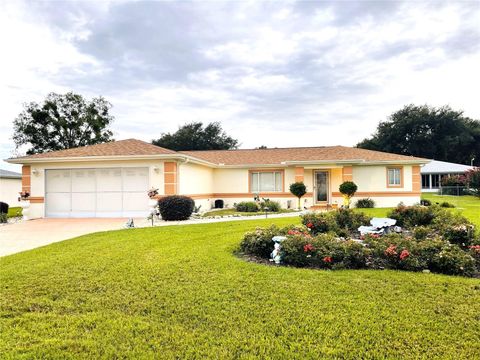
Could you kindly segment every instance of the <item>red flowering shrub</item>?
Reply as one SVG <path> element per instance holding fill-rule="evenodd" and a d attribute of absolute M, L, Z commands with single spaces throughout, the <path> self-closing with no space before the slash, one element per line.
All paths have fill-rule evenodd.
<path fill-rule="evenodd" d="M 314 246 L 311 244 L 307 244 L 305 245 L 304 246 L 304 252 L 310 252 L 315 250 Z"/>
<path fill-rule="evenodd" d="M 328 256 L 327 256 L 323 258 L 323 262 L 328 263 L 332 263 L 333 261 L 332 257 Z"/>
<path fill-rule="evenodd" d="M 404 260 L 410 256 L 410 255 L 409 251 L 405 249 L 406 250 L 403 250 L 400 254 L 399 258 L 401 259 L 399 260 Z"/>
<path fill-rule="evenodd" d="M 395 256 L 397 255 L 396 248 L 398 248 L 394 245 L 390 245 L 384 252 L 385 255 L 388 256 Z"/>

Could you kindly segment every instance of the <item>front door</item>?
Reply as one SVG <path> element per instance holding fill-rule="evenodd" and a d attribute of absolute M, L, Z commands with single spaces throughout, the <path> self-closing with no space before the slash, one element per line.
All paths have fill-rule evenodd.
<path fill-rule="evenodd" d="M 318 203 L 328 203 L 329 199 L 329 172 L 327 171 L 315 171 L 314 175 L 315 177 L 315 202 Z"/>

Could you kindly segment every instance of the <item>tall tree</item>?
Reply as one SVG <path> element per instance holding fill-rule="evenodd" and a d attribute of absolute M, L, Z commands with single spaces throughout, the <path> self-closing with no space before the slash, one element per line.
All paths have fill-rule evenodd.
<path fill-rule="evenodd" d="M 463 115 L 463 111 L 456 111 L 447 106 L 437 108 L 426 105 L 418 106 L 411 104 L 392 114 L 387 121 L 380 122 L 373 136 L 358 143 L 357 147 L 406 155 L 410 155 L 464 164 L 469 164 L 473 157 L 480 161 L 480 121 L 471 119 Z"/>
<path fill-rule="evenodd" d="M 108 113 L 112 105 L 102 97 L 94 98 L 90 101 L 85 100 L 81 95 L 70 92 L 65 94 L 50 93 L 41 105 L 34 102 L 25 104 L 23 110 L 14 121 L 14 132 L 13 139 L 17 147 L 28 144 L 27 154 L 33 154 L 107 142 L 112 140 L 112 133 L 108 128 L 115 118 Z"/>
<path fill-rule="evenodd" d="M 152 141 L 152 144 L 177 151 L 196 150 L 221 150 L 236 149 L 239 144 L 237 140 L 227 135 L 218 122 L 211 123 L 204 127 L 201 122 L 193 122 L 182 126 L 174 133 L 165 133 L 158 139 Z"/>

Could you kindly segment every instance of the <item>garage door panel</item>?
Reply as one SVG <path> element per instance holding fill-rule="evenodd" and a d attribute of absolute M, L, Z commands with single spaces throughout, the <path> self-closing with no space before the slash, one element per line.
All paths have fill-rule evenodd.
<path fill-rule="evenodd" d="M 96 204 L 97 208 L 97 213 L 102 212 L 114 212 L 121 213 L 122 209 L 122 193 L 118 192 L 119 193 L 97 193 L 97 200 Z"/>
<path fill-rule="evenodd" d="M 148 168 L 123 168 L 123 191 L 145 191 L 145 189 L 148 189 Z"/>
<path fill-rule="evenodd" d="M 46 173 L 46 192 L 71 192 L 71 183 L 70 178 L 71 172 L 69 168 L 65 170 L 48 170 Z"/>
<path fill-rule="evenodd" d="M 96 183 L 96 187 L 98 192 L 111 191 L 122 191 L 122 170 L 119 168 L 112 168 L 110 169 L 97 169 L 96 172 L 97 178 Z"/>
<path fill-rule="evenodd" d="M 72 183 L 72 192 L 96 192 L 96 174 L 95 170 L 91 169 L 76 169 L 71 171 Z"/>
<path fill-rule="evenodd" d="M 72 204 L 71 208 L 72 212 L 87 212 L 93 215 L 94 217 L 96 205 L 96 193 L 72 193 L 71 200 L 72 198 Z"/>
<path fill-rule="evenodd" d="M 70 193 L 50 193 L 46 195 L 46 201 L 48 205 L 47 210 L 47 216 L 54 217 L 68 217 L 71 211 L 71 200 Z"/>

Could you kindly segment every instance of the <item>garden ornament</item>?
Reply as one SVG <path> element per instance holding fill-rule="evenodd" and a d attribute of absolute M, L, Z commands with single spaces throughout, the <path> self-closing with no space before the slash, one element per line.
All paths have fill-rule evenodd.
<path fill-rule="evenodd" d="M 125 225 L 123 226 L 126 228 L 133 228 L 135 227 L 134 224 L 133 218 L 129 218 Z"/>
<path fill-rule="evenodd" d="M 389 218 L 372 218 L 370 222 L 371 226 L 360 226 L 358 229 L 361 235 L 370 234 L 376 234 L 380 235 L 382 234 L 389 233 L 394 225 L 396 224 L 396 220 Z M 397 227 L 392 229 L 397 232 Z"/>
<path fill-rule="evenodd" d="M 274 249 L 271 254 L 271 261 L 275 262 L 276 264 L 280 264 L 281 262 L 281 242 L 285 240 L 287 238 L 284 236 L 275 236 L 271 239 L 274 243 Z"/>

